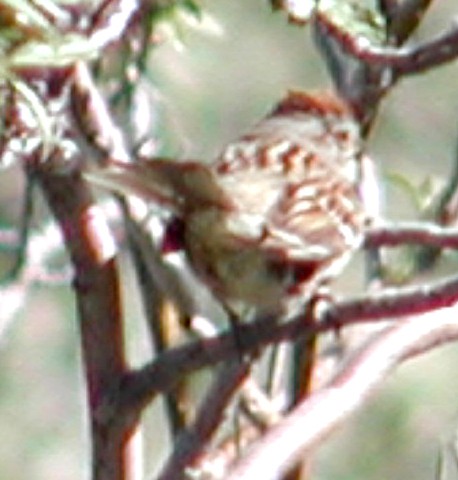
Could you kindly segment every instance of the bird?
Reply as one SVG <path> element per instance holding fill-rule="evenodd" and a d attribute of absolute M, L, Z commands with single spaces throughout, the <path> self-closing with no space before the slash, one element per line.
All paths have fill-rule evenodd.
<path fill-rule="evenodd" d="M 320 288 L 338 276 L 353 254 L 362 244 L 368 217 L 359 188 L 360 160 L 363 144 L 360 126 L 352 107 L 335 92 L 290 90 L 269 113 L 244 134 L 228 144 L 212 162 L 163 158 L 140 159 L 133 163 L 111 161 L 106 166 L 89 169 L 86 175 L 92 183 L 125 195 L 132 195 L 161 206 L 172 213 L 163 241 L 164 251 L 174 248 L 183 250 L 194 272 L 227 311 L 244 317 L 273 316 L 285 317 L 300 312 Z"/>

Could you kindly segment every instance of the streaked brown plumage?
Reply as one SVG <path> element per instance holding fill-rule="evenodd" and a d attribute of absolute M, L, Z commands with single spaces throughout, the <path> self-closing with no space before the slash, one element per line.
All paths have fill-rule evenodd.
<path fill-rule="evenodd" d="M 290 92 L 269 115 L 238 140 L 230 144 L 209 167 L 198 162 L 177 162 L 161 159 L 140 162 L 136 164 L 118 164 L 87 174 L 96 183 L 120 192 L 139 196 L 170 208 L 182 224 L 182 245 L 194 270 L 223 304 L 233 310 L 249 307 L 262 314 L 284 314 L 301 306 L 321 283 L 339 272 L 351 254 L 361 243 L 366 216 L 357 191 L 358 159 L 361 143 L 358 125 L 346 104 L 331 93 L 316 93 Z"/>

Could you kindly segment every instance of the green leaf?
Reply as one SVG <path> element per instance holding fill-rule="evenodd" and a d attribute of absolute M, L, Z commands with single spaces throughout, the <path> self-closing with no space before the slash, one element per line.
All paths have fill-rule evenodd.
<path fill-rule="evenodd" d="M 99 53 L 98 45 L 93 41 L 82 35 L 72 33 L 46 42 L 34 41 L 30 41 L 14 50 L 14 53 L 8 57 L 8 63 L 10 67 L 44 66 L 53 67 L 60 67 L 70 65 L 79 60 L 87 61 L 96 58 Z"/>
<path fill-rule="evenodd" d="M 188 13 L 195 17 L 198 21 L 202 20 L 202 10 L 201 6 L 196 3 L 195 1 L 191 0 L 183 0 L 181 3 L 181 7 Z"/>
<path fill-rule="evenodd" d="M 376 7 L 375 2 L 367 0 L 320 0 L 318 9 L 326 15 L 328 19 L 340 29 L 349 33 L 354 37 L 358 37 L 371 44 L 377 46 L 381 46 L 385 44 L 386 36 L 386 25 L 385 18 Z"/>

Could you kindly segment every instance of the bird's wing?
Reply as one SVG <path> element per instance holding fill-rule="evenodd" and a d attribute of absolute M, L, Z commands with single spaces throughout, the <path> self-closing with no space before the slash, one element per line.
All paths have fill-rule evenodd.
<path fill-rule="evenodd" d="M 276 255 L 290 261 L 321 261 L 334 258 L 349 250 L 353 250 L 359 246 L 362 240 L 361 230 L 365 220 L 365 216 L 361 203 L 354 185 L 344 179 L 329 175 L 326 177 L 317 175 L 313 177 L 309 176 L 301 181 L 289 182 L 280 200 L 270 212 L 262 247 Z"/>

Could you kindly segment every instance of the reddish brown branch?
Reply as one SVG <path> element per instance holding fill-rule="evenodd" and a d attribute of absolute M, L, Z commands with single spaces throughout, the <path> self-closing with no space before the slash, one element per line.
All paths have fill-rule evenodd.
<path fill-rule="evenodd" d="M 452 306 L 458 301 L 458 277 L 454 276 L 429 285 L 393 289 L 348 300 L 338 300 L 324 312 L 319 323 L 314 325 L 305 325 L 302 317 L 283 324 L 271 326 L 267 329 L 262 321 L 238 326 L 239 337 L 243 339 L 243 345 L 235 345 L 231 334 L 223 334 L 217 337 L 196 342 L 166 352 L 159 358 L 126 376 L 120 396 L 123 408 L 140 410 L 150 402 L 153 397 L 159 393 L 170 390 L 180 379 L 192 372 L 239 355 L 244 352 L 249 353 L 269 344 L 295 338 L 301 335 L 311 335 L 358 323 L 382 321 L 403 316 L 420 314 Z M 423 319 L 419 318 L 417 322 L 421 323 Z"/>
<path fill-rule="evenodd" d="M 86 63 L 79 62 L 73 67 L 72 84 L 70 102 L 71 112 L 75 127 L 79 134 L 77 138 L 81 150 L 95 161 L 103 162 L 112 159 L 119 161 L 130 161 L 130 154 L 123 133 L 114 121 L 108 105 L 95 83 Z"/>
<path fill-rule="evenodd" d="M 52 161 L 37 164 L 34 172 L 38 179 L 49 206 L 60 226 L 71 258 L 75 273 L 74 286 L 76 294 L 82 341 L 82 350 L 90 411 L 93 443 L 93 480 L 126 480 L 128 467 L 125 447 L 132 429 L 132 417 L 122 418 L 115 416 L 114 404 L 121 379 L 126 369 L 123 346 L 122 319 L 119 292 L 119 280 L 115 262 L 115 247 L 103 215 L 82 179 L 79 171 L 61 172 L 53 169 Z"/>
<path fill-rule="evenodd" d="M 104 48 L 110 44 L 119 40 L 125 33 L 129 25 L 133 21 L 135 14 L 139 11 L 141 2 L 138 0 L 105 0 L 97 11 L 93 16 L 91 23 L 91 40 L 100 48 Z"/>
<path fill-rule="evenodd" d="M 458 228 L 441 227 L 435 224 L 417 223 L 410 223 L 390 224 L 373 227 L 368 231 L 365 242 L 365 246 L 369 248 L 380 247 L 391 247 L 409 244 L 414 244 L 438 248 L 458 249 Z"/>
<path fill-rule="evenodd" d="M 229 480 L 249 480 L 261 478 L 265 480 L 280 478 L 291 466 L 311 453 L 356 410 L 373 394 L 375 389 L 380 387 L 391 371 L 407 358 L 426 352 L 441 344 L 458 340 L 458 323 L 456 319 L 456 311 L 444 311 L 431 313 L 420 320 L 412 318 L 397 324 L 380 334 L 361 352 L 354 357 L 327 387 L 313 395 L 302 403 L 254 444 L 225 478 Z"/>
<path fill-rule="evenodd" d="M 189 285 L 185 284 L 172 269 L 165 264 L 149 233 L 139 226 L 132 218 L 136 218 L 136 211 L 127 199 L 118 199 L 125 217 L 125 224 L 129 234 L 130 246 L 138 279 L 140 291 L 154 350 L 160 354 L 168 343 L 166 337 L 172 326 L 162 318 L 162 305 L 165 298 L 172 299 L 180 307 L 180 311 L 192 314 L 196 309 L 195 300 L 190 293 Z M 81 147 L 91 155 L 93 159 L 102 162 L 114 159 L 118 161 L 131 161 L 130 154 L 124 136 L 116 124 L 110 112 L 109 107 L 95 83 L 86 65 L 79 64 L 74 67 L 73 83 L 71 92 L 72 112 L 78 132 Z M 180 427 L 183 419 L 182 407 L 185 403 L 184 398 L 176 399 L 178 392 L 170 392 L 166 399 L 172 433 Z M 184 392 L 184 388 L 177 391 Z M 142 222 L 143 218 L 136 221 Z"/>
<path fill-rule="evenodd" d="M 318 13 L 316 19 L 317 23 L 324 32 L 337 40 L 342 47 L 347 53 L 369 65 L 389 68 L 394 79 L 404 75 L 420 73 L 451 61 L 458 56 L 458 27 L 454 26 L 448 31 L 439 35 L 435 38 L 420 45 L 401 48 L 381 48 L 369 45 L 366 41 L 362 42 L 360 38 L 356 37 L 349 32 L 345 31 L 328 19 L 326 15 Z"/>
<path fill-rule="evenodd" d="M 423 285 L 400 288 L 387 289 L 377 294 L 361 296 L 360 298 L 340 301 L 326 312 L 323 318 L 324 324 L 329 324 L 335 328 L 339 325 L 343 326 L 363 322 L 376 321 L 410 315 L 415 315 L 453 306 L 458 300 L 458 276 L 452 276 L 430 285 Z"/>
<path fill-rule="evenodd" d="M 238 388 L 246 377 L 250 369 L 249 363 L 242 363 L 237 359 L 222 367 L 202 403 L 193 425 L 182 433 L 175 444 L 174 451 L 159 478 L 161 480 L 174 480 L 185 477 L 185 470 L 194 464 L 209 446 L 208 444 L 216 430 L 224 419 L 225 410 Z"/>

